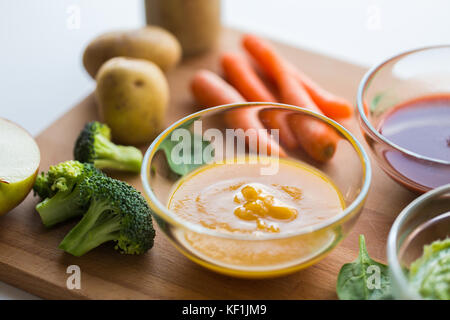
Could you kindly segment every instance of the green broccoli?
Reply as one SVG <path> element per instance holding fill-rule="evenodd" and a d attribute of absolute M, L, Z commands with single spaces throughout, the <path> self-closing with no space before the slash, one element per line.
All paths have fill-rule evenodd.
<path fill-rule="evenodd" d="M 149 250 L 153 245 L 153 241 L 155 234 L 152 222 L 151 212 L 146 201 L 140 193 L 127 183 L 104 176 L 91 176 L 88 183 L 92 190 L 92 194 L 89 207 L 81 220 L 66 236 L 59 245 L 59 248 L 75 256 L 80 256 L 95 248 L 101 244 L 110 241 L 116 241 L 115 249 L 126 254 L 142 254 Z"/>
<path fill-rule="evenodd" d="M 94 121 L 86 124 L 84 128 L 81 132 L 76 141 L 74 149 L 74 156 L 77 161 L 88 163 L 92 163 L 96 168 L 103 169 L 109 169 L 134 172 L 138 173 L 141 167 L 143 156 L 140 150 L 131 146 L 122 146 L 114 144 L 111 140 L 111 132 L 109 127 L 105 124 Z"/>
<path fill-rule="evenodd" d="M 85 164 L 71 160 L 50 167 L 46 175 L 43 171 L 37 178 L 33 188 L 35 195 L 38 194 L 43 201 L 37 204 L 36 208 L 44 225 L 49 227 L 84 213 L 90 197 L 88 188 L 85 182 L 86 178 L 95 175 L 104 175 L 91 164 Z"/>

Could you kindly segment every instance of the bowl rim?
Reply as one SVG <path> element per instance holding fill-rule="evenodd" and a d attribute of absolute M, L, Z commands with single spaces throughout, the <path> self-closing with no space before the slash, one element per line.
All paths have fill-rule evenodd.
<path fill-rule="evenodd" d="M 420 299 L 421 297 L 419 293 L 411 287 L 403 271 L 398 259 L 398 249 L 396 244 L 398 236 L 398 232 L 400 228 L 412 212 L 414 212 L 415 208 L 424 202 L 441 195 L 450 192 L 450 184 L 445 184 L 423 194 L 415 199 L 406 206 L 397 217 L 392 225 L 388 235 L 387 248 L 387 254 L 389 269 L 395 281 L 399 283 L 399 286 L 407 291 L 407 294 L 415 299 Z"/>
<path fill-rule="evenodd" d="M 372 170 L 370 161 L 366 152 L 358 140 L 344 127 L 335 121 L 325 116 L 304 108 L 280 103 L 264 102 L 245 102 L 243 103 L 238 103 L 222 105 L 204 109 L 186 116 L 174 122 L 169 126 L 154 140 L 145 153 L 141 170 L 141 180 L 151 208 L 155 211 L 158 216 L 167 222 L 200 234 L 204 234 L 215 237 L 239 240 L 268 240 L 288 238 L 313 232 L 330 227 L 334 224 L 343 222 L 352 217 L 352 213 L 356 212 L 362 208 L 368 193 L 372 177 Z M 340 213 L 333 217 L 321 223 L 311 226 L 304 227 L 294 232 L 279 234 L 244 234 L 226 233 L 207 228 L 183 219 L 176 214 L 167 209 L 167 207 L 159 201 L 151 189 L 147 173 L 149 172 L 149 160 L 158 150 L 159 145 L 173 129 L 186 122 L 192 119 L 212 112 L 234 108 L 243 107 L 249 106 L 274 106 L 301 112 L 312 116 L 327 124 L 332 126 L 351 144 L 358 155 L 362 169 L 362 179 L 363 183 L 356 198 Z"/>
<path fill-rule="evenodd" d="M 370 83 L 376 75 L 384 66 L 393 61 L 399 59 L 399 60 L 409 55 L 424 51 L 440 49 L 450 49 L 450 44 L 444 44 L 440 45 L 426 46 L 405 51 L 394 55 L 373 66 L 366 72 L 361 80 L 357 90 L 356 104 L 360 120 L 361 119 L 364 125 L 380 142 L 384 143 L 397 150 L 412 157 L 422 160 L 446 165 L 450 165 L 450 161 L 429 157 L 425 156 L 402 147 L 394 143 L 388 139 L 372 126 L 364 111 L 363 96 Z"/>

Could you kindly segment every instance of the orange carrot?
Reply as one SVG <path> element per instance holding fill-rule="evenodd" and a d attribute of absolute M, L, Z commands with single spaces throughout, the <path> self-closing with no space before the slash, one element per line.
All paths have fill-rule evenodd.
<path fill-rule="evenodd" d="M 289 116 L 289 125 L 295 136 L 304 150 L 315 160 L 322 162 L 329 160 L 334 154 L 339 137 L 335 130 L 320 121 L 309 116 L 294 113 Z M 281 99 L 285 103 L 307 108 L 320 114 L 320 112 L 306 91 L 294 78 L 291 74 L 285 72 L 279 74 L 277 82 L 279 82 Z"/>
<path fill-rule="evenodd" d="M 254 70 L 249 62 L 242 56 L 232 53 L 223 53 L 221 61 L 222 67 L 226 77 L 229 81 L 248 101 L 267 102 L 276 102 L 276 99 L 262 81 Z M 281 142 L 289 149 L 293 149 L 299 146 L 298 142 L 289 127 L 285 117 L 285 113 L 281 110 L 267 109 L 263 109 L 259 115 L 262 122 L 266 128 L 279 130 L 279 137 Z"/>
<path fill-rule="evenodd" d="M 197 101 L 204 106 L 210 107 L 224 104 L 239 103 L 245 102 L 245 100 L 234 88 L 213 72 L 206 70 L 199 70 L 194 76 L 191 82 L 191 89 L 194 96 Z M 266 146 L 268 154 L 272 155 L 277 154 L 282 157 L 286 156 L 285 151 L 267 134 L 262 134 L 258 129 L 265 129 L 258 117 L 259 108 L 255 107 L 248 107 L 235 110 L 230 110 L 225 113 L 225 121 L 231 128 L 244 130 L 253 129 L 257 130 L 258 146 Z"/>
<path fill-rule="evenodd" d="M 244 46 L 252 55 L 260 66 L 273 78 L 277 85 L 280 92 L 281 101 L 285 103 L 306 108 L 318 113 L 322 113 L 321 112 L 304 88 L 293 76 L 282 60 L 278 55 L 264 40 L 252 35 L 248 35 L 244 37 Z M 337 133 L 331 128 L 317 120 L 307 116 L 298 114 L 291 116 L 289 121 L 291 129 L 305 152 L 314 159 L 318 161 L 323 162 L 330 159 L 334 153 L 338 138 Z"/>
<path fill-rule="evenodd" d="M 345 99 L 337 96 L 320 86 L 309 77 L 294 66 L 287 62 L 287 65 L 295 79 L 304 86 L 304 87 L 313 100 L 325 115 L 333 119 L 337 119 L 348 118 L 352 116 L 353 112 L 353 107 L 351 103 Z"/>
<path fill-rule="evenodd" d="M 215 73 L 207 70 L 199 70 L 194 76 L 191 81 L 191 90 L 197 102 L 204 106 L 210 107 L 227 104 L 246 102 L 245 101 L 244 97 Z"/>
<path fill-rule="evenodd" d="M 287 61 L 278 56 L 279 63 L 284 64 L 298 82 L 303 85 L 306 90 L 313 100 L 325 115 L 335 119 L 349 117 L 352 115 L 353 109 L 352 105 L 346 100 L 327 91 L 321 87 Z M 243 38 L 243 46 L 249 53 L 259 64 L 262 69 L 270 76 L 274 76 L 272 68 L 264 58 L 268 51 L 274 53 L 274 50 L 270 44 L 256 36 L 252 35 L 245 35 Z"/>
<path fill-rule="evenodd" d="M 367 117 L 369 116 L 370 108 L 369 108 L 367 103 L 365 100 L 363 103 L 363 108 L 364 112 Z"/>
<path fill-rule="evenodd" d="M 292 150 L 300 146 L 294 134 L 291 130 L 288 123 L 287 118 L 289 112 L 285 110 L 281 109 L 278 110 L 274 107 L 261 110 L 259 116 L 264 126 L 273 130 L 279 130 L 279 138 L 281 142 L 287 149 Z"/>
<path fill-rule="evenodd" d="M 248 61 L 242 56 L 232 53 L 224 53 L 221 58 L 221 64 L 226 78 L 243 96 L 247 101 L 270 102 L 276 102 L 275 98 L 258 76 Z"/>
<path fill-rule="evenodd" d="M 317 161 L 321 162 L 325 162 L 332 158 L 335 152 L 339 138 L 338 134 L 332 129 L 328 127 L 318 120 L 305 115 L 297 114 L 292 114 L 289 119 L 289 124 L 300 143 L 303 149 L 310 156 Z"/>

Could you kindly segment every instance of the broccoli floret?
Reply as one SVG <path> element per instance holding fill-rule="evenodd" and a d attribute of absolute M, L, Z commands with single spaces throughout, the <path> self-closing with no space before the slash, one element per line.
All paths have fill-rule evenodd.
<path fill-rule="evenodd" d="M 57 165 L 51 166 L 46 174 L 42 173 L 38 176 L 34 185 L 34 194 L 40 196 L 44 200 L 36 205 L 36 209 L 38 212 L 44 225 L 49 227 L 84 213 L 89 202 L 89 189 L 85 183 L 86 178 L 95 175 L 104 175 L 91 164 L 84 164 L 77 161 L 67 161 Z"/>
<path fill-rule="evenodd" d="M 155 234 L 152 222 L 151 211 L 142 195 L 135 189 L 127 183 L 104 176 L 93 176 L 89 179 L 89 184 L 93 190 L 89 207 L 81 220 L 66 236 L 59 245 L 59 248 L 75 256 L 80 256 L 95 248 L 103 243 L 110 241 L 116 241 L 115 249 L 126 254 L 142 254 L 149 250 L 153 245 L 153 241 Z"/>
<path fill-rule="evenodd" d="M 92 163 L 96 168 L 103 169 L 109 169 L 134 172 L 138 173 L 141 167 L 143 156 L 140 150 L 131 146 L 122 146 L 114 144 L 111 140 L 111 132 L 109 127 L 105 124 L 94 121 L 86 124 L 84 128 L 81 132 L 76 141 L 74 149 L 74 156 L 76 160 L 86 163 Z"/>

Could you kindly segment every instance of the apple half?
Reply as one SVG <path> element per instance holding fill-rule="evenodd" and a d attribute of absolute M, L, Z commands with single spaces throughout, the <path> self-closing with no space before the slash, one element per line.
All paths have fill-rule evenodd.
<path fill-rule="evenodd" d="M 39 170 L 40 160 L 40 153 L 38 145 L 29 133 L 19 126 L 5 119 L 0 118 L 0 216 L 10 211 L 23 201 L 32 188 Z"/>

